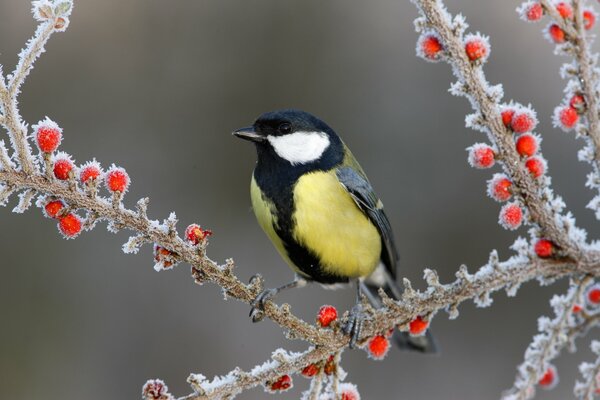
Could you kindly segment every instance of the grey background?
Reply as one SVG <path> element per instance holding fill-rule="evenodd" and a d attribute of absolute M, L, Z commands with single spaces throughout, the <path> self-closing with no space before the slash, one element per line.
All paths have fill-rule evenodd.
<path fill-rule="evenodd" d="M 114 161 L 128 170 L 134 180 L 125 203 L 132 207 L 140 196 L 151 197 L 150 216 L 163 219 L 174 209 L 181 221 L 180 229 L 195 221 L 214 230 L 208 255 L 217 260 L 233 257 L 238 263 L 237 274 L 244 279 L 259 271 L 271 286 L 286 282 L 291 275 L 255 222 L 251 212 L 248 189 L 255 156 L 252 146 L 233 139 L 229 133 L 268 109 L 298 107 L 319 115 L 341 134 L 361 162 L 386 205 L 402 257 L 402 273 L 422 288 L 422 268 L 435 267 L 447 281 L 462 262 L 474 269 L 486 261 L 488 252 L 496 247 L 503 258 L 509 255 L 508 245 L 527 231 L 507 232 L 496 223 L 499 205 L 485 197 L 485 182 L 493 172 L 469 169 L 464 148 L 485 137 L 463 126 L 469 104 L 446 93 L 452 78 L 447 64 L 431 65 L 415 57 L 414 6 L 406 0 L 285 0 L 106 0 L 77 2 L 68 32 L 54 36 L 22 91 L 21 112 L 30 124 L 48 115 L 64 128 L 63 148 L 82 163 L 95 156 L 105 167 Z M 127 233 L 109 234 L 102 225 L 72 242 L 60 239 L 54 223 L 33 209 L 23 216 L 10 213 L 13 203 L 0 216 L 0 385 L 3 399 L 137 399 L 147 378 L 162 377 L 177 396 L 190 392 L 184 379 L 193 371 L 212 377 L 238 366 L 247 369 L 265 360 L 275 348 L 304 349 L 303 343 L 287 341 L 273 323 L 252 324 L 247 317 L 248 306 L 234 301 L 223 302 L 217 286 L 194 286 L 187 265 L 170 272 L 154 273 L 149 246 L 136 256 L 121 253 Z M 344 353 L 344 366 L 365 399 L 415 398 L 492 399 L 513 383 L 515 368 L 536 329 L 536 316 L 549 313 L 548 298 L 565 290 L 565 281 L 546 289 L 530 282 L 513 299 L 497 293 L 492 307 L 481 311 L 470 303 L 462 306 L 460 319 L 450 322 L 442 312 L 432 324 L 443 351 L 438 358 L 392 351 L 383 362 L 370 362 L 362 351 Z M 492 52 L 486 71 L 491 83 L 503 82 L 508 99 L 533 104 L 539 113 L 544 154 L 548 159 L 555 187 L 593 238 L 598 236 L 597 224 L 585 204 L 594 195 L 583 187 L 588 166 L 577 162 L 576 152 L 582 143 L 551 127 L 550 114 L 560 101 L 564 84 L 557 72 L 564 60 L 552 55 L 552 46 L 540 37 L 543 24 L 531 25 L 520 22 L 514 10 L 518 2 L 452 0 L 447 2 L 451 12 L 464 12 L 473 29 L 491 35 Z M 0 1 L 0 61 L 11 71 L 18 51 L 35 28 L 26 0 Z M 352 305 L 353 290 L 327 292 L 316 286 L 281 296 L 299 316 L 312 320 L 320 304 L 331 303 L 344 310 Z M 561 385 L 539 399 L 570 398 L 579 360 L 590 359 L 587 341 L 580 341 L 580 354 L 566 354 L 557 361 Z M 297 398 L 309 383 L 296 377 L 296 391 L 280 398 Z M 244 393 L 240 398 L 256 399 L 268 396 L 259 389 Z"/>

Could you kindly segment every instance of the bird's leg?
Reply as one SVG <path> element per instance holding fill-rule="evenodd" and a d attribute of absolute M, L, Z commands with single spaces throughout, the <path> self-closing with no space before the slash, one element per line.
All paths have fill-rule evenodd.
<path fill-rule="evenodd" d="M 356 347 L 356 343 L 360 336 L 364 318 L 363 311 L 362 297 L 363 293 L 363 283 L 361 280 L 357 280 L 357 295 L 356 302 L 349 314 L 348 319 L 342 329 L 345 334 L 350 336 L 350 340 L 349 347 L 352 349 Z"/>
<path fill-rule="evenodd" d="M 302 287 L 306 285 L 307 281 L 300 276 L 296 275 L 294 281 L 281 286 L 277 288 L 266 289 L 261 292 L 254 300 L 251 304 L 251 310 L 249 315 L 254 323 L 261 321 L 264 317 L 264 309 L 266 302 L 272 300 L 277 294 L 283 290 L 299 287 Z"/>

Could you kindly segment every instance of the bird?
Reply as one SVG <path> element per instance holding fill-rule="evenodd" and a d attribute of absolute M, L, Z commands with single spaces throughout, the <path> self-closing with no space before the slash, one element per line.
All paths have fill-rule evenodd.
<path fill-rule="evenodd" d="M 257 153 L 257 162 L 253 172 L 250 187 L 252 208 L 259 224 L 282 257 L 295 273 L 294 280 L 282 286 L 262 291 L 252 303 L 250 315 L 255 323 L 263 319 L 265 304 L 283 290 L 304 286 L 308 282 L 316 282 L 327 287 L 336 287 L 356 283 L 356 301 L 342 330 L 350 337 L 350 348 L 356 347 L 364 318 L 363 295 L 375 307 L 381 307 L 381 300 L 376 294 L 380 287 L 392 298 L 399 299 L 402 291 L 396 283 L 398 255 L 391 226 L 381 201 L 375 193 L 364 171 L 349 149 L 335 131 L 323 121 L 310 113 L 295 109 L 284 109 L 264 113 L 250 126 L 235 130 L 233 136 L 254 143 Z M 436 346 L 429 329 L 425 336 L 413 337 L 404 332 L 398 332 L 393 336 L 399 347 L 424 352 L 436 352 Z"/>

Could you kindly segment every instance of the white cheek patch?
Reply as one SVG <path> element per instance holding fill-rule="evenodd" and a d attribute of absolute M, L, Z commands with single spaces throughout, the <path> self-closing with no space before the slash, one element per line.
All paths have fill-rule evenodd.
<path fill-rule="evenodd" d="M 277 154 L 282 158 L 288 161 L 293 165 L 300 164 L 305 164 L 319 159 L 325 150 L 329 147 L 330 143 L 328 136 L 323 132 L 312 132 L 301 131 L 281 136 L 268 136 L 267 138 Z"/>

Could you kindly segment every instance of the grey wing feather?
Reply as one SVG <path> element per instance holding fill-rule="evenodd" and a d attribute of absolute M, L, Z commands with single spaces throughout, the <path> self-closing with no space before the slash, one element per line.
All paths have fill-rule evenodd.
<path fill-rule="evenodd" d="M 393 233 L 388 219 L 383 209 L 383 205 L 374 192 L 374 191 L 367 179 L 353 169 L 348 167 L 337 168 L 336 173 L 338 179 L 352 197 L 360 209 L 364 212 L 377 228 L 382 238 L 382 260 L 390 274 L 394 278 L 396 278 L 396 267 L 398 259 L 398 253 L 395 245 Z"/>

